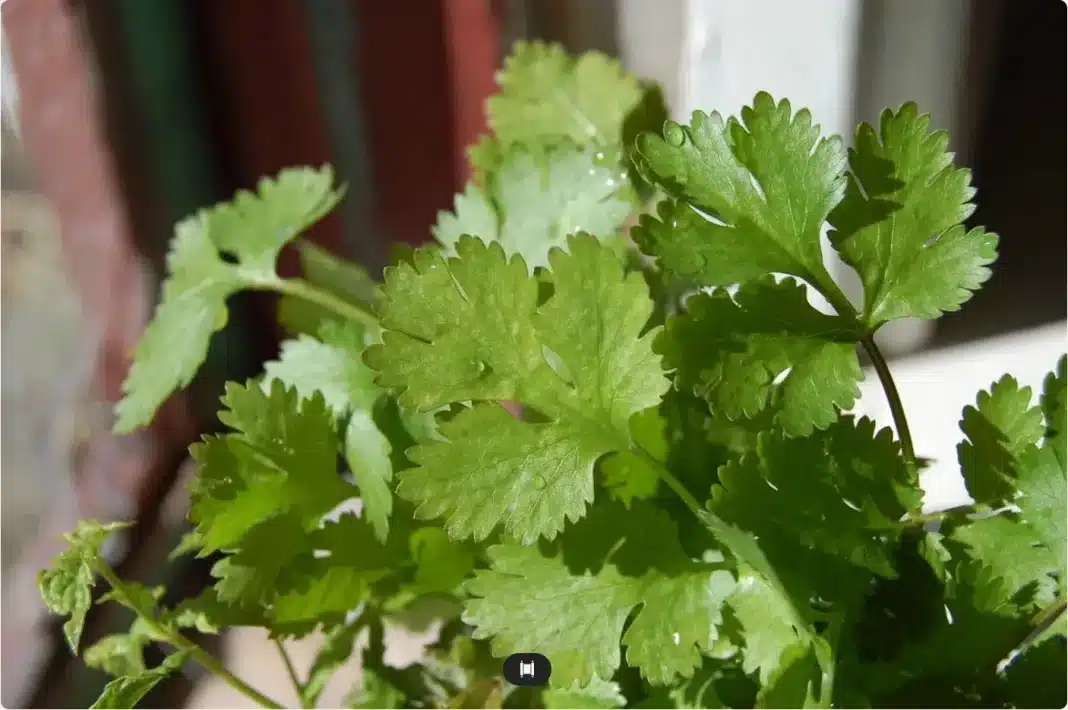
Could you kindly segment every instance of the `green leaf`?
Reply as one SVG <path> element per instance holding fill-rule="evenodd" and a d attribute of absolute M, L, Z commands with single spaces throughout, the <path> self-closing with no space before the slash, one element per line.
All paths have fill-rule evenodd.
<path fill-rule="evenodd" d="M 237 257 L 241 265 L 265 275 L 273 275 L 277 258 L 283 247 L 295 239 L 302 232 L 330 212 L 341 200 L 345 190 L 335 188 L 333 172 L 329 165 L 318 168 L 291 168 L 283 170 L 274 178 L 262 178 L 258 183 L 256 192 L 241 190 L 229 201 L 218 204 L 210 210 L 211 239 L 218 248 Z"/>
<path fill-rule="evenodd" d="M 440 212 L 433 233 L 449 254 L 453 254 L 462 235 L 476 236 L 487 242 L 498 242 L 509 256 L 519 254 L 531 269 L 548 266 L 548 254 L 552 248 L 566 248 L 568 235 L 584 231 L 603 239 L 613 236 L 630 214 L 630 204 L 618 194 L 625 181 L 618 168 L 599 162 L 594 151 L 562 147 L 540 155 L 515 149 L 506 153 L 499 168 L 487 178 L 482 186 L 469 184 L 464 193 L 456 195 L 454 212 Z"/>
<path fill-rule="evenodd" d="M 211 335 L 227 323 L 226 300 L 243 287 L 238 269 L 223 261 L 211 240 L 208 214 L 201 213 L 178 224 L 167 260 L 167 278 L 162 287 L 162 296 L 149 325 L 137 345 L 131 367 L 123 385 L 123 398 L 116 406 L 115 432 L 127 433 L 150 422 L 157 410 L 171 393 L 189 385 L 206 356 Z"/>
<path fill-rule="evenodd" d="M 304 583 L 311 570 L 310 547 L 305 522 L 294 514 L 277 514 L 262 520 L 246 531 L 233 554 L 222 559 L 213 566 L 212 573 L 219 580 L 215 585 L 219 600 L 229 604 L 269 605 L 276 594 L 293 589 Z"/>
<path fill-rule="evenodd" d="M 106 685 L 101 695 L 90 709 L 118 709 L 133 708 L 160 682 L 181 668 L 187 657 L 186 652 L 178 652 L 169 656 L 158 666 L 152 669 L 114 679 Z"/>
<path fill-rule="evenodd" d="M 361 360 L 365 343 L 362 329 L 352 324 L 327 321 L 319 327 L 319 340 L 306 335 L 283 343 L 280 360 L 265 364 L 264 388 L 269 388 L 275 380 L 296 388 L 301 397 L 310 397 L 316 392 L 320 392 L 337 418 L 348 416 L 343 435 L 345 457 L 356 480 L 364 506 L 364 513 L 373 524 L 380 540 L 386 541 L 392 507 L 390 484 L 392 479 L 391 444 L 373 420 L 372 409 L 384 392 L 373 382 L 374 374 Z"/>
<path fill-rule="evenodd" d="M 622 708 L 626 706 L 626 699 L 617 683 L 607 680 L 603 680 L 595 675 L 589 683 L 584 686 L 574 682 L 569 688 L 553 687 L 544 692 L 543 698 L 547 708 L 560 710 L 585 708 L 596 709 L 609 709 Z"/>
<path fill-rule="evenodd" d="M 799 629 L 793 621 L 796 614 L 790 606 L 790 602 L 760 575 L 747 571 L 739 576 L 736 588 L 727 601 L 728 606 L 741 625 L 744 644 L 742 666 L 746 673 L 757 673 L 762 684 L 766 684 L 774 673 L 786 662 L 787 653 L 804 642 Z"/>
<path fill-rule="evenodd" d="M 373 526 L 378 540 L 385 543 L 389 529 L 389 520 L 393 507 L 392 492 L 390 486 L 392 480 L 391 443 L 379 429 L 368 410 L 354 410 L 350 416 L 345 431 L 344 445 L 346 458 L 360 491 L 360 496 L 363 503 L 363 514 Z"/>
<path fill-rule="evenodd" d="M 316 171 L 307 168 L 283 170 L 276 179 L 261 179 L 258 195 L 240 191 L 231 203 L 223 203 L 178 223 L 167 262 L 168 276 L 162 287 L 162 297 L 151 322 L 135 349 L 133 364 L 123 385 L 124 398 L 116 407 L 115 432 L 126 433 L 149 422 L 160 405 L 173 392 L 188 385 L 205 358 L 211 335 L 226 324 L 226 299 L 241 289 L 263 287 L 278 280 L 274 266 L 281 248 L 326 213 L 340 200 L 340 192 L 332 190 L 332 173 L 329 167 Z M 236 258 L 236 265 L 222 260 L 220 250 Z"/>
<path fill-rule="evenodd" d="M 306 530 L 315 529 L 323 515 L 357 492 L 341 479 L 337 466 L 337 443 L 332 414 L 320 393 L 302 401 L 295 389 L 286 389 L 281 382 L 273 382 L 269 393 L 256 384 L 245 386 L 232 383 L 227 387 L 220 419 L 235 431 L 226 435 L 205 437 L 204 442 L 191 446 L 191 454 L 200 466 L 191 488 L 191 518 L 203 538 L 203 555 L 222 549 L 232 549 L 252 527 L 273 514 L 292 511 Z"/>
<path fill-rule="evenodd" d="M 82 653 L 82 658 L 87 666 L 101 670 L 114 676 L 134 676 L 146 671 L 143 656 L 143 651 L 148 639 L 143 636 L 131 633 L 106 635 Z"/>
<path fill-rule="evenodd" d="M 619 61 L 598 52 L 586 52 L 576 59 L 571 57 L 562 46 L 538 42 L 518 42 L 496 78 L 501 90 L 487 101 L 488 122 L 500 141 L 507 146 L 514 143 L 539 144 L 565 139 L 580 145 L 618 146 L 622 143 L 625 120 L 642 103 L 643 91 L 637 80 L 624 71 Z"/>
<path fill-rule="evenodd" d="M 348 302 L 362 306 L 368 310 L 373 306 L 377 285 L 368 272 L 359 264 L 336 257 L 330 252 L 309 242 L 302 241 L 295 244 L 298 250 L 303 278 L 308 283 Z M 291 295 L 285 295 L 280 300 L 278 307 L 278 321 L 292 334 L 318 335 L 323 324 L 337 319 L 337 314 L 321 306 Z"/>
<path fill-rule="evenodd" d="M 795 275 L 822 289 L 833 283 L 824 266 L 820 242 L 822 225 L 843 194 L 845 154 L 839 138 L 822 139 L 808 109 L 794 114 L 788 101 L 776 102 L 763 91 L 755 96 L 752 107 L 742 108 L 741 121 L 695 112 L 688 127 L 668 121 L 661 137 L 647 132 L 638 137 L 636 161 L 646 177 L 674 198 L 660 203 L 657 217 L 645 214 L 632 235 L 644 252 L 657 257 L 663 270 L 702 285 L 725 286 L 750 280 L 772 272 Z"/>
<path fill-rule="evenodd" d="M 168 555 L 168 560 L 173 561 L 190 554 L 199 553 L 203 544 L 199 531 L 193 529 L 183 534 L 179 541 Z"/>
<path fill-rule="evenodd" d="M 964 408 L 960 428 L 968 438 L 957 447 L 961 468 L 969 493 L 977 502 L 995 505 L 1012 500 L 1018 458 L 1031 447 L 1039 442 L 1044 433 L 1042 410 L 1031 405 L 1033 395 L 1030 388 L 1021 388 L 1015 379 L 1007 375 L 992 385 L 989 391 L 980 392 L 975 405 Z"/>
<path fill-rule="evenodd" d="M 930 115 L 920 115 L 915 104 L 906 103 L 896 113 L 887 109 L 881 115 L 879 131 L 865 122 L 858 128 L 849 157 L 849 184 L 844 198 L 829 218 L 833 228 L 830 238 L 844 260 L 859 272 L 865 291 L 864 319 L 871 328 L 903 317 L 936 318 L 945 312 L 955 311 L 991 276 L 989 266 L 996 258 L 997 237 L 981 228 L 967 230 L 962 223 L 974 210 L 970 171 L 954 167 L 948 148 L 949 136 L 945 131 L 930 132 Z"/>
<path fill-rule="evenodd" d="M 358 687 L 353 689 L 345 698 L 345 703 L 347 707 L 359 709 L 363 708 L 377 710 L 393 710 L 405 707 L 405 694 L 377 671 L 370 669 L 365 669 L 361 675 L 361 681 Z"/>
<path fill-rule="evenodd" d="M 415 582 L 422 591 L 429 592 L 453 593 L 475 567 L 476 548 L 472 544 L 452 541 L 442 529 L 431 527 L 424 527 L 414 532 L 410 538 L 411 554 L 416 564 Z"/>
<path fill-rule="evenodd" d="M 724 518 L 761 538 L 768 536 L 783 537 L 887 577 L 894 577 L 893 546 L 887 538 L 899 529 L 902 516 L 921 502 L 922 495 L 905 466 L 898 445 L 889 429 L 876 432 L 874 423 L 865 417 L 855 422 L 845 416 L 825 431 L 806 438 L 789 439 L 770 431 L 760 435 L 757 451 L 720 468 L 721 485 L 714 488 L 712 508 Z"/>
<path fill-rule="evenodd" d="M 277 634 L 285 635 L 297 627 L 302 632 L 292 631 L 297 635 L 302 635 L 318 622 L 341 623 L 347 613 L 356 608 L 366 599 L 372 584 L 397 573 L 406 551 L 395 537 L 386 545 L 380 544 L 372 527 L 367 521 L 347 512 L 334 521 L 329 521 L 306 537 L 304 544 L 308 552 L 297 559 L 299 567 L 294 583 L 284 588 L 274 587 L 277 593 L 270 614 Z"/>
<path fill-rule="evenodd" d="M 1021 520 L 1033 530 L 1037 542 L 1047 549 L 1053 559 L 1059 562 L 1060 579 L 1065 583 L 1066 538 L 1068 534 L 1066 530 L 1066 501 L 1068 497 L 1065 466 L 1057 458 L 1052 446 L 1048 444 L 1041 449 L 1032 448 L 1022 457 L 1018 479 L 1016 503 L 1020 510 Z"/>
<path fill-rule="evenodd" d="M 645 457 L 631 450 L 614 453 L 604 461 L 601 467 L 603 481 L 611 496 L 629 508 L 633 501 L 652 498 L 659 490 L 660 473 Z M 668 458 L 669 448 L 667 438 L 668 422 L 657 409 L 649 409 L 634 415 L 630 422 L 631 434 L 635 444 L 655 460 L 662 463 Z"/>
<path fill-rule="evenodd" d="M 360 360 L 365 343 L 362 329 L 354 324 L 329 321 L 320 326 L 317 338 L 306 335 L 282 342 L 280 358 L 265 364 L 263 386 L 269 392 L 274 381 L 280 381 L 287 387 L 295 388 L 302 398 L 311 398 L 315 392 L 320 392 L 331 410 L 340 418 L 353 409 L 369 410 L 383 391 L 372 383 L 374 374 Z"/>
<path fill-rule="evenodd" d="M 759 694 L 757 701 L 757 708 L 811 708 L 820 707 L 817 701 L 815 692 L 819 677 L 819 670 L 813 650 L 806 645 L 800 644 L 789 648 L 784 655 L 784 659 L 778 670 L 769 678 Z"/>
<path fill-rule="evenodd" d="M 802 436 L 831 425 L 842 409 L 851 409 L 860 394 L 859 382 L 864 378 L 855 349 L 860 333 L 843 317 L 821 314 L 808 304 L 803 286 L 790 279 L 777 283 L 769 276 L 743 285 L 732 297 L 726 290 L 697 294 L 686 301 L 686 314 L 670 320 L 655 347 L 665 356 L 665 365 L 675 369 L 678 387 L 690 389 L 708 401 L 712 411 L 734 421 L 766 415 L 789 436 Z"/>
<path fill-rule="evenodd" d="M 647 681 L 664 684 L 679 676 L 688 677 L 701 662 L 701 649 L 708 650 L 717 638 L 723 600 L 733 591 L 733 576 L 715 566 L 691 562 L 682 551 L 675 524 L 664 514 L 643 505 L 627 511 L 620 506 L 601 507 L 567 533 L 562 551 L 548 555 L 536 548 L 504 543 L 488 549 L 492 569 L 479 572 L 465 587 L 472 598 L 467 602 L 463 620 L 474 627 L 474 639 L 492 638 L 493 654 L 500 657 L 521 651 L 543 653 L 553 664 L 553 686 L 566 688 L 575 683 L 585 686 L 595 677 L 610 678 L 621 663 L 620 638 L 627 649 L 627 663 L 640 669 Z M 640 608 L 624 634 L 624 626 L 636 607 Z"/>
<path fill-rule="evenodd" d="M 976 405 L 965 408 L 960 426 L 969 439 L 958 445 L 958 455 L 969 492 L 978 502 L 993 505 L 1011 503 L 1019 509 L 1019 522 L 1002 519 L 977 521 L 955 533 L 955 537 L 968 546 L 979 564 L 1010 593 L 1028 582 L 1038 582 L 1041 603 L 1041 590 L 1048 587 L 1047 573 L 1057 572 L 1064 585 L 1066 546 L 1066 471 L 1064 457 L 1063 408 L 1064 358 L 1047 378 L 1041 407 L 1031 406 L 1032 392 L 1007 375 L 994 383 L 989 392 L 979 392 Z M 1005 598 L 995 592 L 991 593 L 995 600 Z"/>
<path fill-rule="evenodd" d="M 586 234 L 570 239 L 570 254 L 557 250 L 550 255 L 553 296 L 539 305 L 538 286 L 519 257 L 507 259 L 501 246 L 467 238 L 457 243 L 458 258 L 447 260 L 434 253 L 418 252 L 413 265 L 403 264 L 387 271 L 382 307 L 383 345 L 369 348 L 365 360 L 380 373 L 379 385 L 401 389 L 400 404 L 424 411 L 451 403 L 485 400 L 514 400 L 537 412 L 542 421 L 520 421 L 494 403 L 477 403 L 441 425 L 440 434 L 448 441 L 423 443 L 407 454 L 419 467 L 399 473 L 398 495 L 417 504 L 417 518 L 445 517 L 445 528 L 455 538 L 485 539 L 497 525 L 524 542 L 557 535 L 566 520 L 578 520 L 593 497 L 593 464 L 605 454 L 630 448 L 629 417 L 658 403 L 668 385 L 650 345 L 656 331 L 642 332 L 653 309 L 640 273 L 624 274 L 613 252 Z"/>
<path fill-rule="evenodd" d="M 70 545 L 55 557 L 50 567 L 40 572 L 38 576 L 38 587 L 46 606 L 52 613 L 71 617 L 63 624 L 64 636 L 72 652 L 76 654 L 87 614 L 92 604 L 92 588 L 95 584 L 96 568 L 100 560 L 100 547 L 111 533 L 129 526 L 128 522 L 103 524 L 90 520 L 79 521 L 77 528 L 64 536 Z"/>
<path fill-rule="evenodd" d="M 1061 565 L 1061 559 L 1048 547 L 1036 545 L 1036 532 L 1014 516 L 1004 514 L 972 521 L 954 530 L 950 539 L 965 546 L 967 557 L 961 560 L 957 575 L 975 588 L 975 603 L 978 608 L 996 612 L 1017 600 L 1025 589 L 1033 586 L 1027 602 L 1027 607 L 1049 603 L 1056 593 L 1056 585 L 1051 576 Z"/>
<path fill-rule="evenodd" d="M 1062 356 L 1058 361 L 1055 370 L 1049 373 L 1045 379 L 1043 391 L 1041 398 L 1041 405 L 1046 421 L 1046 441 L 1053 447 L 1061 466 L 1066 468 L 1066 447 L 1068 447 L 1068 371 L 1068 357 Z"/>

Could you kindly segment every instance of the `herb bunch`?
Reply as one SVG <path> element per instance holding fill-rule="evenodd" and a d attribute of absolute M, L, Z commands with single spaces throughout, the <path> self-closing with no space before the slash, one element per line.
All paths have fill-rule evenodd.
<path fill-rule="evenodd" d="M 187 633 L 256 625 L 279 641 L 321 632 L 326 639 L 309 673 L 292 677 L 302 707 L 313 707 L 332 672 L 359 653 L 363 680 L 348 696 L 351 707 L 621 707 L 1062 706 L 1065 702 L 1065 359 L 1055 365 L 1037 401 L 1009 375 L 990 386 L 962 414 L 958 460 L 974 505 L 926 514 L 907 417 L 873 335 L 886 323 L 908 317 L 931 319 L 960 308 L 990 275 L 998 238 L 965 222 L 974 209 L 969 172 L 953 164 L 945 135 L 910 103 L 860 127 L 848 152 L 839 137 L 823 137 L 809 113 L 761 92 L 735 119 L 697 111 L 687 125 L 666 121 L 660 94 L 596 52 L 573 58 L 557 46 L 519 44 L 486 107 L 492 132 L 470 150 L 474 178 L 432 229 L 437 242 L 399 259 L 378 286 L 360 269 L 298 239 L 342 198 L 329 169 L 291 169 L 177 225 L 160 304 L 135 353 L 114 428 L 123 433 L 147 424 L 163 401 L 194 378 L 232 295 L 247 288 L 282 294 L 279 317 L 291 335 L 258 379 L 227 385 L 218 417 L 227 430 L 196 443 L 189 532 L 175 553 L 212 557 L 215 585 L 176 606 L 161 605 L 162 591 L 117 578 L 99 548 L 123 523 L 83 522 L 39 585 L 75 653 L 98 579 L 110 590 L 96 601 L 123 604 L 138 617 L 127 633 L 103 638 L 81 652 L 86 663 L 114 675 L 95 707 L 130 707 L 185 662 L 200 663 L 264 707 L 279 707 L 189 640 Z M 432 614 L 441 622 L 440 636 L 420 663 L 395 669 L 384 662 L 383 629 Z M 860 395 L 861 351 L 867 352 L 892 407 L 894 432 L 849 413 Z M 515 688 L 501 679 L 501 658 L 519 652 L 541 652 L 553 661 L 547 688 Z M 852 303 L 825 267 L 820 239 L 828 225 L 831 245 L 863 282 L 863 303 Z M 294 242 L 302 254 L 304 279 L 283 279 L 274 268 L 281 249 Z M 161 665 L 146 667 L 144 649 L 154 643 L 174 651 Z M 809 293 L 820 294 L 832 308 L 812 307 Z"/>

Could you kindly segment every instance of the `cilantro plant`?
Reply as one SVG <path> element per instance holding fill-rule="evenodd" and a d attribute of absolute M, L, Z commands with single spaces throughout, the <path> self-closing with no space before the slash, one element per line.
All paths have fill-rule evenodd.
<path fill-rule="evenodd" d="M 279 707 L 191 641 L 188 633 L 261 626 L 278 642 L 321 631 L 323 647 L 307 672 L 286 661 L 301 706 L 314 706 L 333 670 L 359 655 L 363 682 L 348 695 L 351 707 L 626 707 L 1061 706 L 1065 704 L 1065 359 L 1048 375 L 1039 399 L 1006 375 L 962 412 L 959 463 L 974 504 L 946 512 L 923 512 L 918 459 L 893 377 L 872 336 L 891 320 L 957 311 L 989 276 L 997 237 L 964 223 L 974 208 L 969 172 L 953 164 L 945 136 L 910 103 L 859 129 L 848 152 L 840 138 L 822 136 L 809 113 L 761 93 L 734 119 L 697 111 L 687 125 L 664 120 L 659 94 L 598 53 L 572 59 L 557 47 L 522 43 L 508 61 L 487 110 L 492 131 L 470 153 L 475 177 L 432 230 L 437 242 L 397 260 L 378 286 L 361 270 L 297 240 L 340 199 L 329 170 L 294 169 L 178 224 L 160 305 L 137 350 L 116 417 L 119 433 L 146 425 L 164 399 L 193 379 L 232 294 L 247 288 L 283 294 L 279 317 L 292 335 L 258 380 L 227 385 L 219 417 L 226 430 L 195 443 L 190 532 L 174 553 L 212 557 L 215 584 L 199 596 L 165 607 L 160 591 L 118 578 L 101 553 L 101 543 L 123 524 L 83 522 L 40 585 L 76 653 L 98 579 L 109 590 L 95 601 L 122 604 L 137 616 L 129 632 L 100 639 L 81 653 L 87 663 L 113 675 L 96 707 L 130 707 L 183 662 L 197 662 L 264 707 Z M 383 628 L 425 623 L 436 619 L 441 632 L 422 661 L 401 669 L 384 663 Z M 860 394 L 865 352 L 892 407 L 894 431 L 850 413 Z M 554 665 L 547 688 L 516 688 L 501 679 L 501 658 L 538 651 Z M 828 272 L 819 240 L 828 227 L 831 246 L 861 276 L 864 300 L 853 303 Z M 302 251 L 305 279 L 282 279 L 274 270 L 279 251 L 292 242 Z M 173 649 L 162 664 L 148 668 L 143 651 L 150 643 Z M 811 306 L 810 293 L 822 294 L 830 309 Z"/>

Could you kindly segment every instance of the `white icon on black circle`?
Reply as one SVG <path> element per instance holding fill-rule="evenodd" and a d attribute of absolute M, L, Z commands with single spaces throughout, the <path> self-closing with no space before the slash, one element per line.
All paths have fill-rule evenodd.
<path fill-rule="evenodd" d="M 544 655 L 536 653 L 522 653 L 512 655 L 505 659 L 502 669 L 503 674 L 506 680 L 513 685 L 522 686 L 539 686 L 547 683 L 552 671 L 551 663 Z"/>

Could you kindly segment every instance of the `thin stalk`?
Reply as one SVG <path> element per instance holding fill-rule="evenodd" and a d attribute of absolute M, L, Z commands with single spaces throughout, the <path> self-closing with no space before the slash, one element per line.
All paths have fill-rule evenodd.
<path fill-rule="evenodd" d="M 275 637 L 272 641 L 282 660 L 291 683 L 298 697 L 302 703 L 302 707 L 310 707 L 303 703 L 304 693 L 304 685 L 300 680 L 294 666 L 291 658 L 283 643 Z"/>
<path fill-rule="evenodd" d="M 902 453 L 911 474 L 915 476 L 919 472 L 913 443 L 902 401 L 887 362 L 874 340 L 873 336 L 869 336 L 860 341 L 870 358 L 887 398 L 902 449 Z"/>
<path fill-rule="evenodd" d="M 187 652 L 191 658 L 203 667 L 216 675 L 237 691 L 262 707 L 274 710 L 281 710 L 284 706 L 258 691 L 234 675 L 215 658 L 195 643 L 174 630 L 161 625 L 155 618 L 145 616 L 138 611 L 126 594 L 124 584 L 107 564 L 101 561 L 97 566 L 99 572 L 125 604 L 143 620 L 155 638 L 159 639 L 181 651 Z"/>
<path fill-rule="evenodd" d="M 997 672 L 1002 675 L 1015 661 L 1022 654 L 1053 626 L 1064 613 L 1068 607 L 1068 600 L 1062 597 L 1056 600 L 1051 604 L 1039 611 L 1031 620 L 1030 625 L 1031 629 L 1025 638 L 1019 643 L 1012 650 L 998 665 Z"/>
<path fill-rule="evenodd" d="M 710 514 L 703 507 L 693 494 L 668 470 L 664 463 L 658 460 L 642 447 L 636 445 L 635 452 L 649 463 L 668 487 L 678 496 L 692 513 L 706 526 L 710 526 L 712 522 Z"/>
<path fill-rule="evenodd" d="M 333 312 L 344 319 L 371 326 L 378 326 L 379 320 L 374 314 L 327 291 L 320 289 L 301 279 L 277 279 L 256 284 L 257 286 L 283 294 L 288 295 L 313 303 Z"/>

